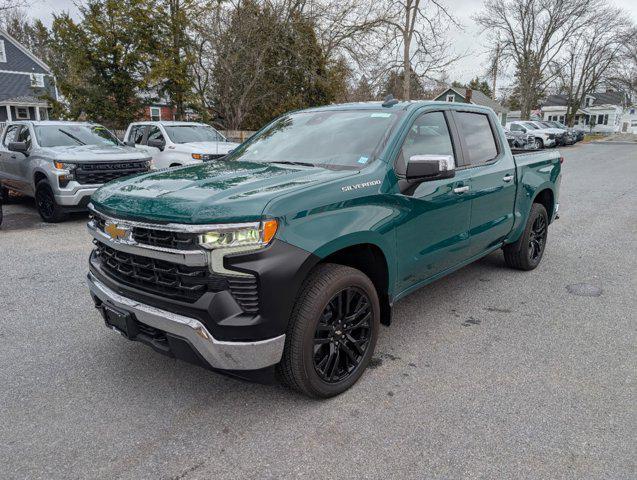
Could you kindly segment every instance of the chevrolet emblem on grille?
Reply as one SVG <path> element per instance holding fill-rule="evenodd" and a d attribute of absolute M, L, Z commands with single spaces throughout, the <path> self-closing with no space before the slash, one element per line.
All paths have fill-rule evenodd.
<path fill-rule="evenodd" d="M 121 226 L 116 223 L 112 222 L 106 222 L 104 228 L 104 232 L 113 240 L 127 242 L 131 241 L 131 229 L 124 226 Z"/>

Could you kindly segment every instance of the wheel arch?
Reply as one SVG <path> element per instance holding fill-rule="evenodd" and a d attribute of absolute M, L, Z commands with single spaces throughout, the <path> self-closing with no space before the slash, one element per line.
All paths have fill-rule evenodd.
<path fill-rule="evenodd" d="M 391 311 L 392 303 L 390 287 L 391 283 L 389 262 L 387 256 L 383 250 L 378 244 L 370 242 L 363 242 L 359 243 L 355 243 L 323 252 L 315 266 L 326 263 L 331 263 L 348 266 L 361 271 L 370 278 L 376 289 L 379 299 L 381 310 L 381 323 L 388 325 L 391 323 Z"/>
<path fill-rule="evenodd" d="M 554 210 L 555 202 L 555 197 L 554 193 L 552 189 L 548 187 L 540 189 L 533 198 L 532 203 L 538 203 L 544 206 L 547 212 L 549 219 L 549 223 L 551 222 Z"/>

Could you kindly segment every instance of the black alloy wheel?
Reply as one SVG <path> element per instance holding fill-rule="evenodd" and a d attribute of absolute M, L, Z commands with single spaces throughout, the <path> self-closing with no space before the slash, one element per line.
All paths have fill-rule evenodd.
<path fill-rule="evenodd" d="M 51 188 L 45 179 L 39 181 L 36 187 L 35 197 L 36 207 L 42 219 L 46 222 L 51 223 L 55 223 L 63 221 L 66 218 L 67 214 L 63 207 L 57 204 Z"/>
<path fill-rule="evenodd" d="M 348 287 L 333 296 L 324 309 L 314 334 L 314 368 L 321 379 L 328 383 L 338 383 L 350 376 L 360 365 L 370 341 L 372 312 L 370 300 L 364 291 L 355 287 Z"/>
<path fill-rule="evenodd" d="M 521 270 L 532 270 L 538 266 L 542 259 L 547 242 L 549 218 L 546 208 L 541 204 L 533 202 L 524 232 L 516 242 L 503 246 L 504 258 L 506 263 L 509 267 Z"/>
<path fill-rule="evenodd" d="M 538 215 L 532 225 L 529 238 L 528 252 L 529 260 L 533 263 L 537 262 L 542 255 L 546 243 L 547 231 L 547 223 L 546 218 L 542 215 Z"/>

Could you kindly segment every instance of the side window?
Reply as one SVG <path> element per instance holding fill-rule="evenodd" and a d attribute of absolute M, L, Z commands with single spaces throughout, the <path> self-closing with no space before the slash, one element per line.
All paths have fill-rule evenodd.
<path fill-rule="evenodd" d="M 431 112 L 420 115 L 414 122 L 404 142 L 396 163 L 396 173 L 403 176 L 406 172 L 407 161 L 411 156 L 432 154 L 441 155 L 454 155 L 452 142 L 448 127 L 443 112 Z"/>
<path fill-rule="evenodd" d="M 147 140 L 151 140 L 155 139 L 164 141 L 164 137 L 159 127 L 155 126 L 151 126 L 150 129 Z"/>
<path fill-rule="evenodd" d="M 9 125 L 11 126 L 7 127 L 6 133 L 3 142 L 3 146 L 7 147 L 9 143 L 16 141 L 16 133 L 17 135 L 19 129 L 19 125 Z"/>
<path fill-rule="evenodd" d="M 487 114 L 464 112 L 457 112 L 458 124 L 459 131 L 467 147 L 468 152 L 468 160 L 471 165 L 478 165 L 492 160 L 498 155 L 498 151 L 492 129 Z"/>
<path fill-rule="evenodd" d="M 131 129 L 128 138 L 129 141 L 133 141 L 136 144 L 141 144 L 143 139 L 144 133 L 146 127 L 143 125 L 135 125 L 131 127 Z"/>
<path fill-rule="evenodd" d="M 510 130 L 513 131 L 524 131 L 524 129 L 520 126 L 517 124 L 512 124 Z"/>
<path fill-rule="evenodd" d="M 27 149 L 31 149 L 31 134 L 30 129 L 28 126 L 24 126 L 20 131 L 17 138 L 17 141 L 26 143 Z"/>

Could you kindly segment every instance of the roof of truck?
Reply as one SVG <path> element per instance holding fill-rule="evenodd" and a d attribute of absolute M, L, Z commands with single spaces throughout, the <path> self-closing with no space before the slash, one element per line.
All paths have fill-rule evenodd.
<path fill-rule="evenodd" d="M 305 111 L 335 110 L 333 109 L 344 110 L 356 110 L 365 109 L 376 110 L 380 109 L 390 111 L 402 111 L 411 110 L 426 106 L 441 106 L 459 105 L 463 107 L 467 107 L 480 109 L 489 108 L 484 106 L 466 103 L 456 103 L 443 101 L 425 100 L 415 100 L 413 101 L 397 101 L 396 103 L 384 106 L 384 102 L 380 101 L 360 102 L 349 103 L 333 104 L 308 109 Z"/>

